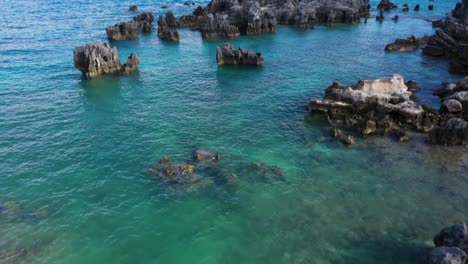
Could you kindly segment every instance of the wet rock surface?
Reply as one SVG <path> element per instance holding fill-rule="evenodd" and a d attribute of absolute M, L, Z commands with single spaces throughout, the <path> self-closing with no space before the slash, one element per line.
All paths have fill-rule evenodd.
<path fill-rule="evenodd" d="M 388 44 L 385 48 L 385 51 L 390 52 L 405 52 L 414 51 L 425 45 L 426 45 L 427 41 L 428 41 L 429 37 L 418 38 L 414 36 L 404 39 L 398 39 L 393 43 Z"/>
<path fill-rule="evenodd" d="M 388 0 L 380 0 L 382 1 L 378 4 L 377 8 L 380 9 L 381 9 L 385 11 L 389 11 L 389 10 L 397 8 L 397 6 L 395 4 Z"/>
<path fill-rule="evenodd" d="M 225 44 L 217 48 L 217 63 L 219 66 L 228 65 L 248 65 L 261 66 L 264 64 L 264 60 L 261 54 L 248 49 L 239 48 L 235 48 L 229 43 L 225 43 Z"/>
<path fill-rule="evenodd" d="M 74 66 L 89 78 L 93 78 L 99 76 L 99 75 L 129 73 L 135 70 L 139 63 L 138 58 L 134 52 L 129 58 L 126 64 L 122 65 L 119 60 L 117 48 L 112 48 L 106 43 L 89 43 L 82 46 L 76 47 L 74 51 Z"/>
<path fill-rule="evenodd" d="M 154 20 L 154 16 L 152 12 L 145 12 L 143 13 L 138 15 L 133 18 L 133 19 L 142 30 L 144 33 L 148 33 L 152 32 L 152 25 Z"/>
<path fill-rule="evenodd" d="M 437 57 L 444 57 L 448 58 L 450 66 L 450 71 L 456 73 L 468 73 L 468 30 L 467 19 L 468 15 L 465 6 L 468 5 L 468 1 L 463 1 L 463 4 L 457 4 L 456 8 L 447 16 L 447 20 L 444 22 L 439 24 L 442 28 L 429 38 L 426 47 L 423 48 L 423 54 L 428 56 Z"/>
<path fill-rule="evenodd" d="M 321 0 L 291 1 L 268 0 L 264 1 L 228 0 L 214 0 L 205 8 L 198 7 L 192 15 L 184 16 L 179 20 L 179 26 L 202 30 L 201 31 L 204 38 L 236 38 L 243 34 L 249 35 L 274 32 L 278 24 L 289 25 L 293 25 L 302 28 L 309 28 L 313 27 L 315 23 L 325 23 L 329 24 L 338 23 L 359 23 L 360 17 L 368 17 L 370 8 L 369 4 L 367 0 L 356 0 L 346 1 L 342 0 L 332 1 Z"/>
<path fill-rule="evenodd" d="M 456 247 L 437 247 L 430 252 L 428 258 L 427 256 L 426 263 L 429 264 L 462 264 L 466 263 L 467 256 L 465 252 L 464 252 L 460 249 Z"/>
<path fill-rule="evenodd" d="M 427 110 L 415 102 L 410 98 L 412 94 L 408 89 L 404 82 L 403 77 L 399 75 L 393 75 L 392 77 L 372 80 L 366 80 L 360 81 L 357 85 L 349 87 L 343 87 L 336 83 L 326 89 L 325 96 L 323 99 L 313 99 L 308 107 L 309 112 L 314 113 L 324 113 L 330 124 L 351 128 L 360 134 L 366 136 L 374 134 L 385 135 L 390 132 L 408 129 L 423 132 L 427 132 L 435 126 L 438 120 L 438 114 Z"/>
<path fill-rule="evenodd" d="M 159 16 L 158 23 L 158 35 L 160 39 L 167 41 L 174 42 L 178 43 L 180 40 L 178 31 L 174 28 L 177 24 L 175 20 L 174 16 L 172 12 L 167 12 L 166 17 L 165 19 L 162 15 Z"/>
<path fill-rule="evenodd" d="M 123 40 L 133 40 L 138 38 L 138 24 L 134 22 L 123 22 L 121 23 L 113 25 L 115 26 L 110 26 L 106 28 L 106 33 L 109 39 L 110 40 L 114 41 Z"/>

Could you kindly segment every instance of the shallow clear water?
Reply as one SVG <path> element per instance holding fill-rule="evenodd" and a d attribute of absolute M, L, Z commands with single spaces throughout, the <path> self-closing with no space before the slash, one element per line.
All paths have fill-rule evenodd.
<path fill-rule="evenodd" d="M 436 1 L 433 13 L 425 10 L 428 2 L 420 2 L 423 10 L 400 15 L 400 22 L 386 21 L 380 25 L 370 18 L 368 24 L 322 27 L 305 31 L 279 26 L 277 33 L 238 39 L 232 44 L 261 51 L 265 58 L 264 68 L 217 68 L 214 50 L 224 41 L 203 41 L 197 31 L 180 30 L 181 43 L 177 45 L 160 42 L 155 34 L 143 36 L 137 41 L 115 42 L 122 60 L 132 52 L 137 52 L 142 62 L 137 74 L 123 78 L 105 77 L 88 81 L 73 67 L 72 51 L 75 46 L 94 41 L 106 41 L 104 26 L 130 19 L 134 14 L 126 11 L 131 4 L 137 4 L 141 9 L 161 13 L 160 5 L 170 4 L 178 16 L 192 10 L 176 2 L 114 1 L 3 1 L 0 22 L 0 197 L 0 249 L 10 250 L 27 248 L 28 255 L 14 259 L 15 263 L 418 263 L 432 245 L 431 239 L 442 227 L 467 220 L 468 207 L 468 160 L 466 148 L 448 148 L 425 145 L 422 135 L 414 135 L 410 143 L 400 144 L 384 138 L 368 138 L 349 148 L 329 138 L 326 124 L 318 118 L 312 118 L 303 110 L 310 98 L 323 95 L 323 90 L 333 81 L 351 85 L 363 78 L 375 78 L 399 73 L 423 86 L 417 100 L 438 107 L 438 99 L 430 93 L 444 81 L 454 81 L 462 77 L 448 74 L 446 61 L 422 57 L 420 52 L 384 54 L 383 47 L 397 37 L 430 34 L 434 31 L 425 19 L 440 18 L 455 6 L 455 1 Z M 223 158 L 216 170 L 201 172 L 205 178 L 237 173 L 240 183 L 234 188 L 217 183 L 205 189 L 191 192 L 178 190 L 159 183 L 147 174 L 148 166 L 166 154 L 176 161 L 184 161 L 198 148 L 220 152 Z M 250 162 L 263 162 L 283 168 L 287 181 L 265 181 L 250 172 Z M 0 259 L 0 263 L 10 263 L 9 259 Z"/>

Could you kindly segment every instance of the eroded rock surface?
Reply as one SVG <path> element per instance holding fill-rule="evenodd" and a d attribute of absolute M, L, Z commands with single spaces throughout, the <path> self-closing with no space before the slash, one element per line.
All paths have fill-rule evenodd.
<path fill-rule="evenodd" d="M 224 65 L 249 65 L 260 66 L 264 64 L 264 60 L 261 54 L 248 49 L 239 48 L 235 48 L 229 43 L 225 43 L 225 44 L 217 48 L 217 64 L 221 66 Z"/>
<path fill-rule="evenodd" d="M 106 74 L 112 74 L 129 73 L 135 70 L 139 64 L 139 60 L 136 54 L 134 53 L 130 56 L 126 64 L 122 65 L 119 60 L 117 48 L 112 48 L 106 43 L 90 43 L 75 48 L 74 53 L 74 63 L 75 67 L 85 74 L 87 78 L 91 78 Z"/>
<path fill-rule="evenodd" d="M 393 43 L 388 44 L 385 48 L 385 51 L 390 52 L 405 52 L 414 51 L 427 44 L 429 37 L 418 38 L 414 36 L 404 39 L 398 39 Z"/>
<path fill-rule="evenodd" d="M 159 16 L 158 23 L 158 36 L 163 40 L 178 43 L 180 40 L 178 32 L 178 31 L 173 27 L 177 25 L 174 16 L 172 12 L 167 12 L 166 17 L 165 19 L 162 15 Z M 168 26 L 171 25 L 173 26 Z"/>
<path fill-rule="evenodd" d="M 112 26 L 110 26 L 106 28 L 106 32 L 108 36 L 109 39 L 113 41 L 124 40 L 133 40 L 138 38 L 138 24 L 135 22 L 121 22 L 123 23 L 116 24 Z"/>

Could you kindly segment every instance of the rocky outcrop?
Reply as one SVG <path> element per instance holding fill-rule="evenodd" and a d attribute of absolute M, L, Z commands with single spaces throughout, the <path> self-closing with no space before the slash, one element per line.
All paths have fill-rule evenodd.
<path fill-rule="evenodd" d="M 447 16 L 447 20 L 442 25 L 442 29 L 436 31 L 434 35 L 430 37 L 426 46 L 423 50 L 424 55 L 435 57 L 444 57 L 448 58 L 450 66 L 450 71 L 456 73 L 468 73 L 468 26 L 466 23 L 467 12 L 465 10 L 465 4 L 468 5 L 468 1 L 464 1 L 464 5 L 458 4 L 454 10 Z"/>
<path fill-rule="evenodd" d="M 138 9 L 139 8 L 135 5 L 133 5 L 129 7 L 128 11 L 136 12 Z"/>
<path fill-rule="evenodd" d="M 106 74 L 119 74 L 123 73 L 127 74 L 135 70 L 139 64 L 139 59 L 135 53 L 131 54 L 126 64 L 122 65 L 119 60 L 117 48 L 112 48 L 106 43 L 90 43 L 75 48 L 74 53 L 74 63 L 75 67 L 85 74 L 87 78 L 91 78 Z"/>
<path fill-rule="evenodd" d="M 390 52 L 405 52 L 414 51 L 425 45 L 427 45 L 426 44 L 428 40 L 430 38 L 426 36 L 422 38 L 418 38 L 414 36 L 404 39 L 398 39 L 393 43 L 388 44 L 385 48 L 385 51 Z"/>
<path fill-rule="evenodd" d="M 277 24 L 292 25 L 302 28 L 310 28 L 316 23 L 325 23 L 329 24 L 338 23 L 359 23 L 361 17 L 368 17 L 370 8 L 368 0 L 338 0 L 334 1 L 320 0 L 289 1 L 271 0 L 256 0 L 252 1 L 244 0 L 214 0 L 205 8 L 198 7 L 192 15 L 184 16 L 178 21 L 180 27 L 187 27 L 201 30 L 205 38 L 237 38 L 241 34 L 251 35 L 276 31 Z"/>
<path fill-rule="evenodd" d="M 366 80 L 360 81 L 357 85 L 348 87 L 343 87 L 335 83 L 326 89 L 325 96 L 323 99 L 313 99 L 308 106 L 309 113 L 324 113 L 331 125 L 342 126 L 353 129 L 364 136 L 375 134 L 384 135 L 402 130 L 411 130 L 423 132 L 427 132 L 434 128 L 438 120 L 438 113 L 428 107 L 423 107 L 419 105 L 410 98 L 412 94 L 408 89 L 404 82 L 403 77 L 399 75 L 393 75 L 392 77 L 372 80 Z"/>
<path fill-rule="evenodd" d="M 142 30 L 143 32 L 148 33 L 152 32 L 152 24 L 154 20 L 154 16 L 152 12 L 145 12 L 135 17 L 134 16 L 133 21 L 135 21 Z"/>
<path fill-rule="evenodd" d="M 159 16 L 158 23 L 158 35 L 162 40 L 179 43 L 178 42 L 180 41 L 179 35 L 176 29 L 172 27 L 169 26 L 167 22 L 168 20 L 172 25 L 175 21 L 175 17 L 172 21 L 173 16 L 172 12 L 168 12 L 165 19 L 162 15 Z"/>
<path fill-rule="evenodd" d="M 389 0 L 380 0 L 382 1 L 378 4 L 377 9 L 381 9 L 385 11 L 389 11 L 389 10 L 397 8 L 398 7 Z"/>
<path fill-rule="evenodd" d="M 449 83 L 445 84 L 444 88 L 436 90 L 435 93 L 441 97 L 440 120 L 436 128 L 429 132 L 429 142 L 431 143 L 445 145 L 462 145 L 468 143 L 468 77 L 467 77 L 457 83 Z"/>
<path fill-rule="evenodd" d="M 256 53 L 252 50 L 240 48 L 235 48 L 229 43 L 225 43 L 225 44 L 217 48 L 217 63 L 219 66 L 226 65 L 246 65 L 263 66 L 264 60 L 261 53 Z"/>
<path fill-rule="evenodd" d="M 115 41 L 122 40 L 133 40 L 138 38 L 138 24 L 134 22 L 123 22 L 121 23 L 113 25 L 115 26 L 110 26 L 106 28 L 106 32 L 108 36 L 109 40 Z"/>
<path fill-rule="evenodd" d="M 464 252 L 460 249 L 456 247 L 435 247 L 429 254 L 426 260 L 426 264 L 462 264 L 466 263 L 467 257 L 466 253 Z"/>

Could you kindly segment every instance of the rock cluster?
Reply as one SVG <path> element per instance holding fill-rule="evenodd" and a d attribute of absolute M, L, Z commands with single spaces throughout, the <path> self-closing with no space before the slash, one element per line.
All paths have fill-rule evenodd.
<path fill-rule="evenodd" d="M 449 83 L 445 84 L 444 88 L 438 90 L 434 93 L 441 97 L 442 104 L 440 110 L 440 120 L 436 128 L 429 132 L 429 142 L 436 144 L 449 145 L 462 145 L 468 143 L 468 77 L 467 77 L 457 83 Z"/>
<path fill-rule="evenodd" d="M 436 247 L 429 254 L 426 260 L 426 263 L 431 264 L 462 264 L 466 263 L 467 258 L 468 246 L 468 231 L 466 226 L 460 224 L 445 228 L 437 234 L 434 238 L 434 243 Z"/>
<path fill-rule="evenodd" d="M 448 145 L 465 145 L 468 141 L 468 93 L 468 77 L 455 84 L 448 84 L 435 92 L 442 97 L 442 105 L 439 112 L 426 105 L 422 106 L 413 101 L 412 95 L 419 90 L 419 86 L 412 81 L 404 83 L 402 75 L 394 75 L 388 78 L 360 81 L 357 85 L 350 87 L 343 87 L 336 83 L 326 89 L 324 98 L 312 100 L 307 108 L 312 113 L 324 113 L 332 126 L 341 126 L 353 129 L 363 136 L 367 136 L 372 134 L 385 135 L 390 134 L 394 136 L 401 142 L 408 141 L 406 131 L 412 131 L 428 133 L 428 142 L 433 144 Z M 345 138 L 340 130 L 332 128 L 332 136 L 342 138 L 343 143 Z"/>
<path fill-rule="evenodd" d="M 152 24 L 154 20 L 154 16 L 152 12 L 145 12 L 141 14 L 134 17 L 133 20 L 134 21 L 138 24 L 139 27 L 141 27 L 143 32 L 148 33 L 152 32 Z"/>
<path fill-rule="evenodd" d="M 143 32 L 148 33 L 152 32 L 152 24 L 154 17 L 151 12 L 145 12 L 133 18 L 133 21 L 126 22 L 122 22 L 111 26 L 106 27 L 106 32 L 108 36 L 109 40 L 113 41 L 124 40 L 133 40 L 138 38 L 138 32 L 141 27 Z"/>
<path fill-rule="evenodd" d="M 468 6 L 468 1 L 464 0 L 462 4 L 457 4 L 456 8 L 447 17 L 447 22 L 438 24 L 443 27 L 429 38 L 427 45 L 423 49 L 423 54 L 428 56 L 439 57 L 444 57 L 448 58 L 450 66 L 450 71 L 456 73 L 468 73 L 468 25 L 466 21 L 468 14 L 466 10 Z"/>
<path fill-rule="evenodd" d="M 135 22 L 131 21 L 129 22 L 124 22 L 110 26 L 106 27 L 106 32 L 108 36 L 109 40 L 115 41 L 122 40 L 133 40 L 138 38 L 138 24 Z"/>
<path fill-rule="evenodd" d="M 159 16 L 158 23 L 158 36 L 163 40 L 164 40 L 172 42 L 179 42 L 179 35 L 176 29 L 174 28 L 177 24 L 177 23 L 174 16 L 172 12 L 171 13 L 170 11 L 166 13 L 166 18 L 165 18 L 161 15 Z"/>
<path fill-rule="evenodd" d="M 223 45 L 217 48 L 217 63 L 219 66 L 226 65 L 246 65 L 263 66 L 264 60 L 261 54 L 248 49 L 239 48 L 235 48 L 228 42 Z"/>
<path fill-rule="evenodd" d="M 332 125 L 348 127 L 354 129 L 364 136 L 374 134 L 385 135 L 389 133 L 404 133 L 405 130 L 411 130 L 427 132 L 434 128 L 438 120 L 438 115 L 431 108 L 418 106 L 411 98 L 412 93 L 404 82 L 403 77 L 399 75 L 393 75 L 392 77 L 372 80 L 366 80 L 360 81 L 357 85 L 350 87 L 343 87 L 336 83 L 326 89 L 325 97 L 322 99 L 313 99 L 310 103 L 308 107 L 309 112 L 314 113 L 318 112 L 325 113 L 329 121 Z"/>
<path fill-rule="evenodd" d="M 430 38 L 426 36 L 422 38 L 418 38 L 414 36 L 404 39 L 398 39 L 393 43 L 387 45 L 386 44 L 385 51 L 390 52 L 405 52 L 414 51 L 425 45 L 427 45 L 426 44 L 428 40 Z"/>
<path fill-rule="evenodd" d="M 246 0 L 214 0 L 205 8 L 198 7 L 192 15 L 184 16 L 179 20 L 179 27 L 187 27 L 200 30 L 205 38 L 236 38 L 243 34 L 250 35 L 271 32 L 275 32 L 277 24 L 292 25 L 302 28 L 310 28 L 316 23 L 358 23 L 361 17 L 368 17 L 370 8 L 368 0 L 338 0 L 334 1 L 322 0 L 289 1 L 275 0 L 256 0 L 252 1 Z"/>
<path fill-rule="evenodd" d="M 139 59 L 135 53 L 131 54 L 126 64 L 122 65 L 119 60 L 117 48 L 112 48 L 106 43 L 90 43 L 74 48 L 74 63 L 75 67 L 85 74 L 87 78 L 91 78 L 105 74 L 117 74 L 124 73 L 128 74 L 136 69 L 139 64 Z"/>

